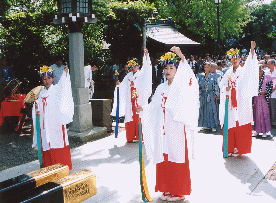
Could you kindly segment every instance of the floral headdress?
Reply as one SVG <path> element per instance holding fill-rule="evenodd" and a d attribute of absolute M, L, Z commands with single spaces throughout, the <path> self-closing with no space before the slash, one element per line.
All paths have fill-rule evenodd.
<path fill-rule="evenodd" d="M 172 64 L 177 67 L 178 67 L 178 63 L 179 61 L 175 53 L 171 52 L 167 52 L 165 55 L 161 56 L 160 60 L 159 60 L 162 65 L 165 65 Z"/>
<path fill-rule="evenodd" d="M 232 48 L 228 51 L 227 50 L 227 55 L 230 59 L 233 58 L 239 58 L 240 56 L 239 55 L 239 51 L 236 47 L 236 49 Z"/>
<path fill-rule="evenodd" d="M 128 61 L 127 63 L 129 67 L 139 66 L 138 61 L 138 59 L 134 58 L 133 59 Z"/>
<path fill-rule="evenodd" d="M 53 74 L 54 69 L 52 69 L 52 68 L 45 65 L 41 66 L 43 67 L 40 67 L 40 72 L 39 70 L 40 77 L 42 77 L 46 75 L 48 75 L 52 77 L 54 77 Z"/>

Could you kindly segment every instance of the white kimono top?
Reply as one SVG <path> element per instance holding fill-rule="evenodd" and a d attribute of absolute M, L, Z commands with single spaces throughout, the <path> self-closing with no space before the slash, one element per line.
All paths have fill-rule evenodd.
<path fill-rule="evenodd" d="M 41 133 L 42 147 L 43 151 L 49 150 L 51 148 L 64 148 L 64 143 L 62 126 L 72 122 L 73 118 L 74 110 L 74 105 L 72 95 L 70 76 L 68 72 L 66 77 L 66 71 L 64 71 L 57 85 L 51 85 L 48 89 L 44 88 L 40 93 L 39 97 L 35 102 L 39 105 L 37 111 L 34 104 L 32 113 L 34 130 L 33 143 L 33 147 L 37 146 L 36 125 L 36 111 L 40 112 L 40 125 Z M 65 141 L 66 145 L 69 145 L 67 133 L 65 128 Z"/>
<path fill-rule="evenodd" d="M 160 163 L 164 160 L 163 153 L 168 154 L 168 160 L 177 163 L 185 163 L 185 139 L 184 128 L 185 128 L 187 140 L 188 148 L 193 150 L 193 135 L 198 123 L 199 107 L 199 89 L 198 82 L 192 70 L 185 59 L 185 61 L 180 63 L 177 72 L 171 85 L 169 86 L 167 81 L 159 85 L 157 88 L 150 104 L 143 106 L 142 117 L 143 135 L 145 143 L 146 151 L 148 157 L 153 159 L 154 164 Z"/>
<path fill-rule="evenodd" d="M 139 96 L 138 96 L 137 100 L 137 104 L 141 106 L 148 104 L 148 98 L 151 96 L 152 92 L 152 67 L 149 55 L 147 55 L 147 58 L 144 54 L 143 61 L 143 65 L 140 71 L 137 71 L 133 76 L 133 72 L 128 73 L 120 84 L 119 87 L 119 115 L 120 117 L 125 115 L 125 119 L 124 121 L 125 123 L 129 122 L 133 120 L 132 118 L 133 114 L 132 111 L 131 94 L 131 86 L 133 85 L 136 89 Z M 114 96 L 114 100 L 113 107 L 111 115 L 116 117 L 117 97 L 117 86 L 115 89 Z"/>
<path fill-rule="evenodd" d="M 225 111 L 225 107 L 226 95 L 229 95 L 228 114 L 228 129 L 236 127 L 236 121 L 238 121 L 240 126 L 250 123 L 253 123 L 252 106 L 252 97 L 256 96 L 258 95 L 259 81 L 259 71 L 257 57 L 255 53 L 252 60 L 252 53 L 250 52 L 249 56 L 248 56 L 244 66 L 237 68 L 235 74 L 233 71 L 233 65 L 228 69 L 224 75 L 220 83 L 220 99 L 219 114 L 220 124 L 222 128 L 224 124 Z M 231 91 L 232 87 L 236 89 L 236 95 L 237 107 L 233 108 L 231 100 Z M 231 88 L 228 93 L 226 90 L 229 82 Z M 231 77 L 231 81 L 226 80 L 229 77 Z"/>

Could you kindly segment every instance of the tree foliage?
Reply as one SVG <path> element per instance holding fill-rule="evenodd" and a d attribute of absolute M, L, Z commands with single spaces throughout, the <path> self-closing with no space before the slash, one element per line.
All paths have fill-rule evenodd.
<path fill-rule="evenodd" d="M 263 4 L 259 6 L 255 6 L 251 8 L 252 10 L 250 21 L 244 29 L 244 39 L 245 41 L 256 40 L 257 43 L 260 48 L 260 49 L 264 50 L 269 53 L 271 52 L 271 47 L 272 43 L 276 40 L 276 1 L 272 1 L 272 3 L 270 4 Z"/>
<path fill-rule="evenodd" d="M 164 18 L 172 17 L 175 22 L 180 26 L 179 28 L 189 37 L 203 44 L 207 48 L 213 47 L 218 37 L 217 5 L 213 1 L 199 0 L 159 0 L 154 2 L 158 9 L 159 14 Z M 245 26 L 248 21 L 249 13 L 249 9 L 245 7 L 245 1 L 237 0 L 224 1 L 222 0 L 219 6 L 220 34 L 220 39 L 223 41 L 229 38 L 234 37 L 238 37 L 242 31 L 242 27 Z"/>
<path fill-rule="evenodd" d="M 111 45 L 109 48 L 112 56 L 117 60 L 113 61 L 118 64 L 121 63 L 126 63 L 128 57 L 135 57 L 140 58 L 141 54 L 142 46 L 143 39 L 142 38 L 143 27 L 146 19 L 156 10 L 154 4 L 144 1 L 139 0 L 134 2 L 128 1 L 123 2 L 115 1 L 110 1 L 109 7 L 112 11 L 108 17 L 106 21 L 106 26 L 104 30 L 104 39 Z"/>
<path fill-rule="evenodd" d="M 55 0 L 43 0 L 39 1 L 29 0 L 9 0 L 10 6 L 5 16 L 1 18 L 0 25 L 0 38 L 4 46 L 2 52 L 8 59 L 10 65 L 12 65 L 18 79 L 23 82 L 24 85 L 29 84 L 29 88 L 31 88 L 38 84 L 39 78 L 36 70 L 43 64 L 50 65 L 54 63 L 53 58 L 58 55 L 64 57 L 66 61 L 69 61 L 69 30 L 67 25 L 53 25 L 53 18 L 56 13 L 57 15 L 57 6 Z M 109 12 L 105 5 L 107 1 L 103 0 L 93 0 L 93 8 L 98 19 L 98 23 L 96 24 L 85 25 L 83 28 L 85 51 L 85 64 L 88 64 L 95 57 L 99 55 L 105 55 L 102 53 L 103 30 L 105 17 Z"/>
<path fill-rule="evenodd" d="M 212 0 L 112 0 L 92 0 L 93 10 L 98 20 L 96 24 L 87 24 L 83 26 L 82 32 L 84 36 L 85 61 L 85 65 L 90 63 L 93 58 L 99 56 L 103 58 L 106 64 L 125 63 L 130 56 L 139 58 L 141 56 L 142 40 L 142 32 L 145 21 L 156 11 L 158 12 L 157 18 L 167 18 L 171 17 L 176 24 L 176 28 L 181 32 L 190 38 L 202 44 L 200 52 L 205 52 L 214 53 L 216 41 L 218 37 L 217 16 L 217 7 Z M 29 81 L 31 89 L 36 84 L 36 78 L 39 80 L 36 69 L 43 64 L 51 65 L 53 56 L 62 55 L 68 62 L 69 50 L 69 30 L 67 25 L 53 25 L 53 16 L 57 13 L 57 7 L 56 0 L 1 0 L 0 15 L 0 38 L 1 42 L 4 46 L 1 55 L 5 54 L 8 58 L 10 63 L 13 67 L 20 81 Z M 256 7 L 248 6 L 251 0 L 223 0 L 219 6 L 220 14 L 220 37 L 226 46 L 231 40 L 242 38 L 238 41 L 241 45 L 248 44 L 250 40 L 256 40 L 261 49 L 268 49 L 276 37 L 275 26 L 276 2 L 274 1 L 269 5 L 263 5 Z M 109 50 L 104 50 L 103 47 L 105 41 L 110 44 Z M 100 70 L 98 74 L 103 74 Z"/>

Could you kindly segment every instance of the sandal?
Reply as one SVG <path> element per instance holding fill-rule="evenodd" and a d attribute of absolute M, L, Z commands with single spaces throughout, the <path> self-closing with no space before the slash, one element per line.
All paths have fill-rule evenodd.
<path fill-rule="evenodd" d="M 181 200 L 185 200 L 185 195 L 181 196 L 178 196 L 172 195 L 168 197 L 167 200 L 167 201 L 172 202 Z"/>
<path fill-rule="evenodd" d="M 165 201 L 170 197 L 170 193 L 168 192 L 164 192 L 160 197 L 160 199 Z"/>

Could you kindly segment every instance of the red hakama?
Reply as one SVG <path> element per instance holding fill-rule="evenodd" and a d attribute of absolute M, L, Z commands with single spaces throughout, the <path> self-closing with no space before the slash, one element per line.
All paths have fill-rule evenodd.
<path fill-rule="evenodd" d="M 50 146 L 50 150 L 42 151 L 42 157 L 43 167 L 45 167 L 53 165 L 60 163 L 61 164 L 67 165 L 69 166 L 69 170 L 72 170 L 72 166 L 70 149 L 69 145 L 66 145 L 65 140 L 65 128 L 63 124 L 62 127 L 63 136 L 64 144 L 64 148 L 51 148 Z"/>
<path fill-rule="evenodd" d="M 186 195 L 190 195 L 191 191 L 191 182 L 189 165 L 188 152 L 187 141 L 186 137 L 186 133 L 184 130 L 185 136 L 185 146 L 186 144 L 185 153 L 185 163 L 177 163 L 169 161 L 168 160 L 168 154 L 163 154 L 164 156 L 164 161 L 156 165 L 156 184 L 155 191 L 165 192 L 169 192 L 171 195 L 180 196 Z"/>
<path fill-rule="evenodd" d="M 251 123 L 249 123 L 245 125 L 239 126 L 239 124 L 237 120 L 236 122 L 236 127 L 235 127 L 228 129 L 228 153 L 234 153 L 234 149 L 237 148 L 238 150 L 237 154 L 242 155 L 240 154 L 244 154 L 251 153 L 252 139 L 252 127 Z"/>

